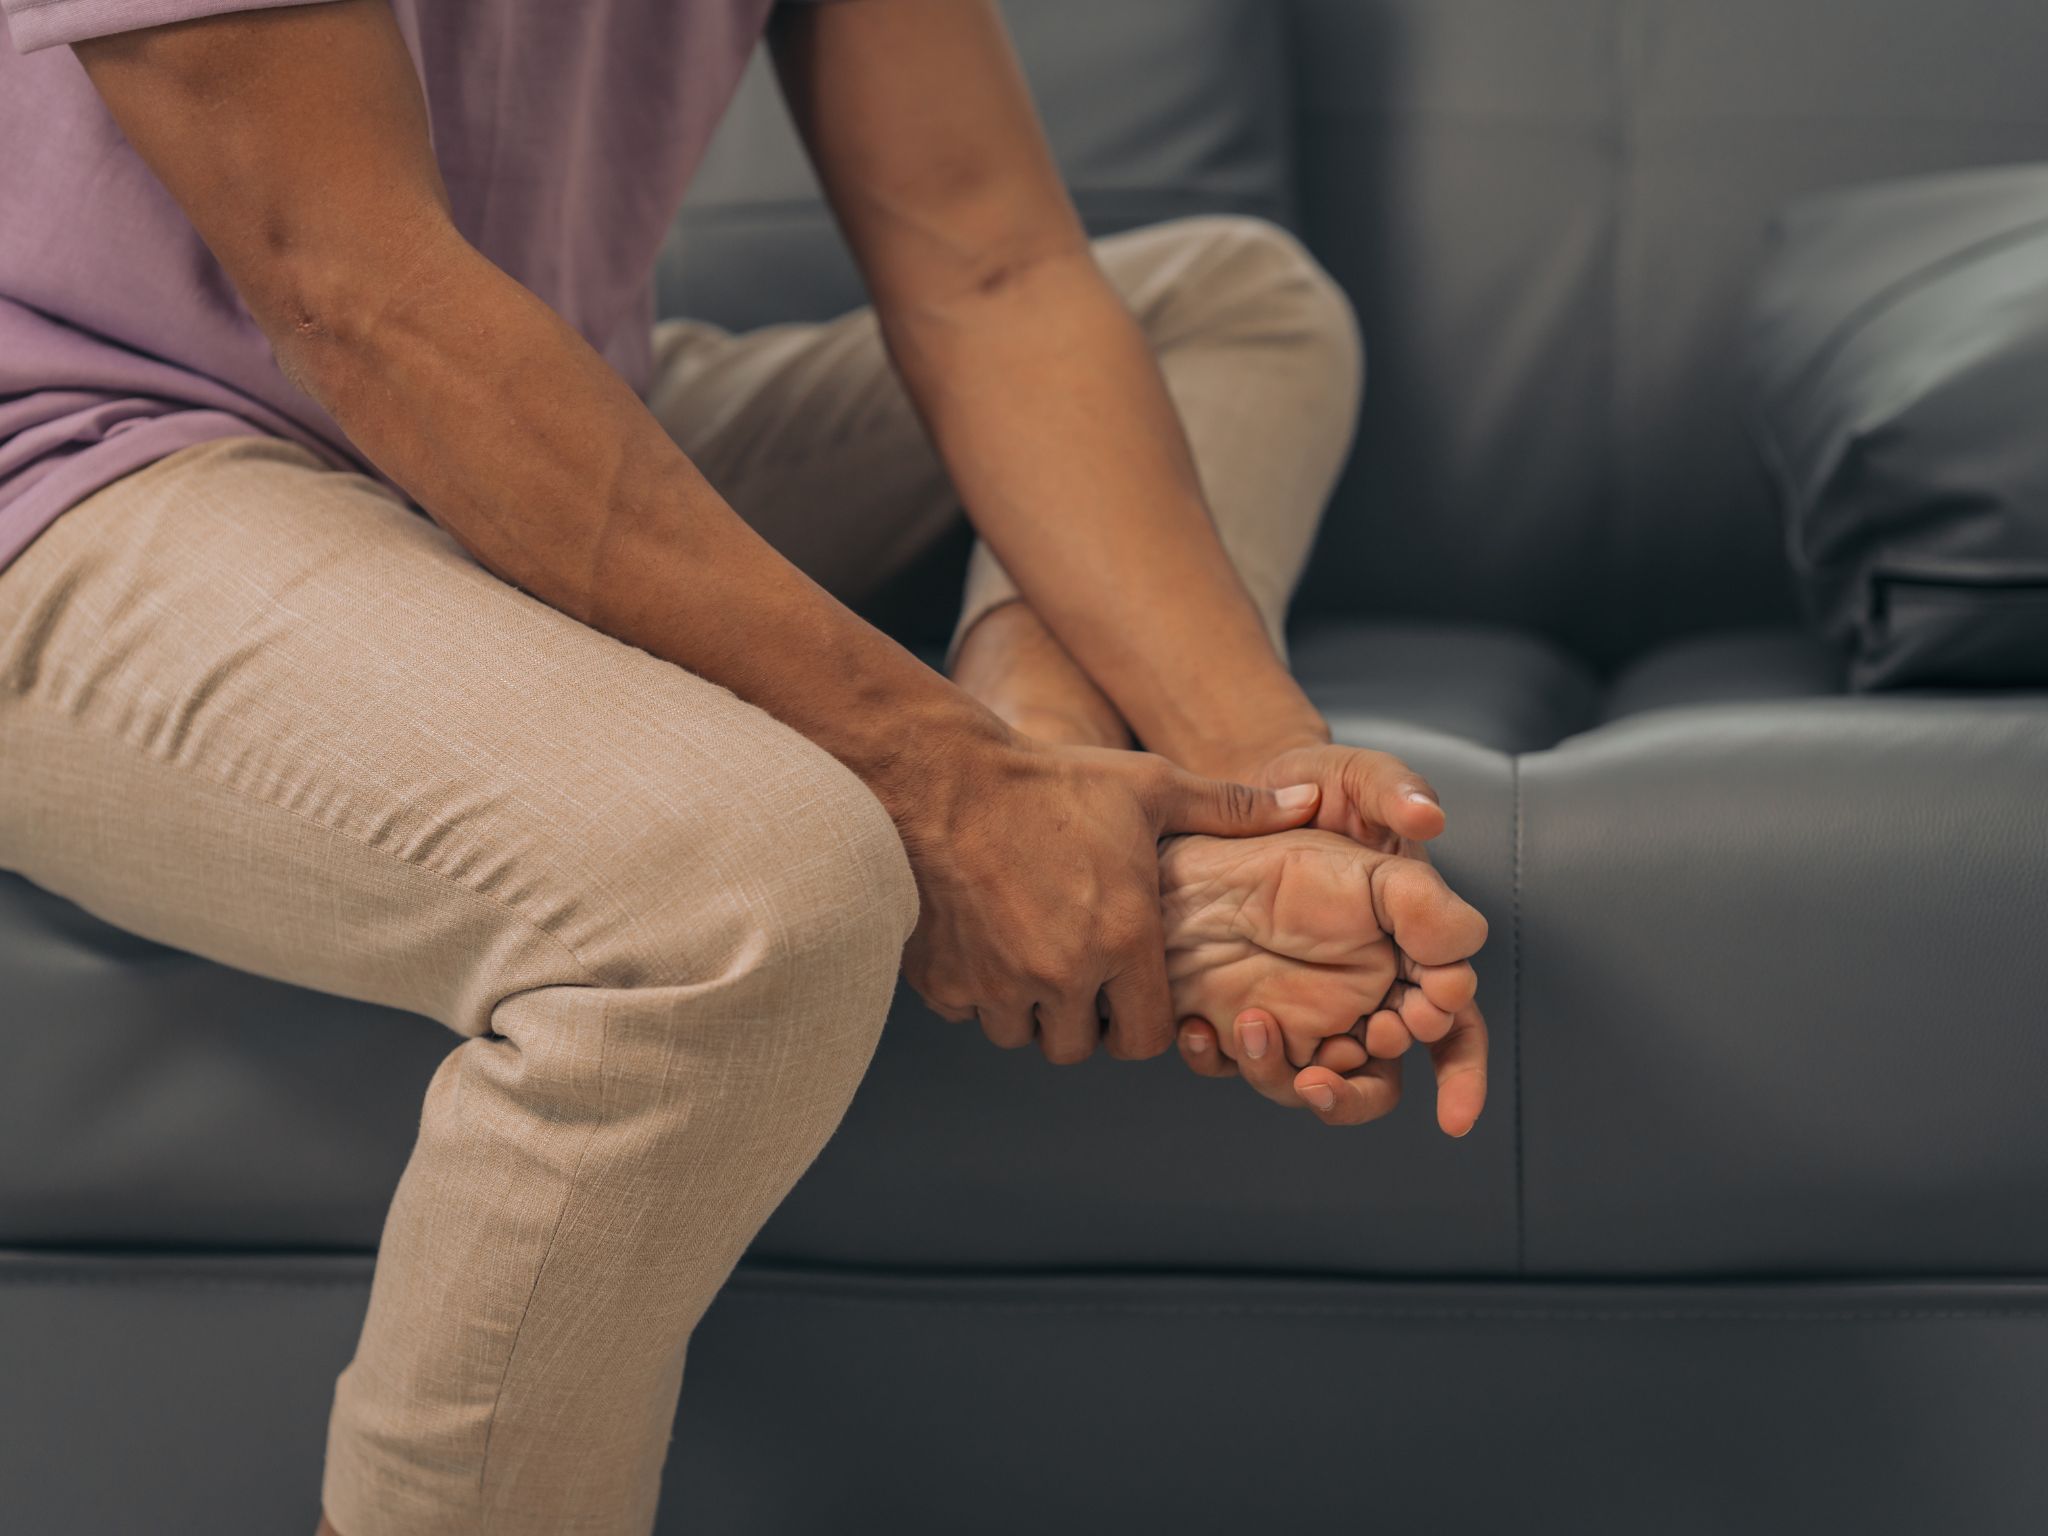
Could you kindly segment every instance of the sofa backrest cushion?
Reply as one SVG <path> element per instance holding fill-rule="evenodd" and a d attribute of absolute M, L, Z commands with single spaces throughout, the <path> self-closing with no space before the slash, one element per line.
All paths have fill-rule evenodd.
<path fill-rule="evenodd" d="M 1369 383 L 1360 448 L 1332 506 L 1299 610 L 1524 623 L 1611 663 L 1675 633 L 1795 617 L 1797 608 L 1764 475 L 1742 432 L 1737 381 L 1738 325 L 1770 217 L 1784 202 L 1831 186 L 2048 156 L 2048 6 L 2004 0 L 1010 0 L 1005 11 L 1081 206 L 1100 230 L 1183 212 L 1231 208 L 1291 221 L 1354 297 L 1367 334 Z M 684 220 L 664 304 L 728 324 L 828 313 L 859 298 L 764 78 L 756 78 L 717 143 Z"/>
<path fill-rule="evenodd" d="M 1093 233 L 1103 234 L 1191 214 L 1229 212 L 1293 223 L 1290 91 L 1282 12 L 1256 0 L 1012 0 L 1005 16 L 1077 208 Z M 736 327 L 833 316 L 866 301 L 860 280 L 832 224 L 766 63 L 758 57 L 702 168 L 662 262 L 660 308 Z"/>

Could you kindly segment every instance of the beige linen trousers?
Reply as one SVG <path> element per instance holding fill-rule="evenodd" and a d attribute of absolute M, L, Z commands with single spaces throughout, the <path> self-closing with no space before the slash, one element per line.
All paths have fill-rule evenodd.
<path fill-rule="evenodd" d="M 577 623 L 489 575 L 391 491 L 276 440 L 200 444 L 129 476 L 67 513 L 0 576 L 0 864 L 127 929 L 235 967 L 436 1018 L 459 1038 L 427 1089 L 417 1143 L 389 1208 L 360 1346 L 335 1388 L 322 1497 L 342 1536 L 642 1536 L 651 1528 L 690 1332 L 753 1235 L 834 1130 L 871 1057 L 918 901 L 895 829 L 865 786 L 826 753 L 720 687 Z M 1101 241 L 1097 256 L 1156 345 L 1227 544 L 1276 628 L 1353 426 L 1361 367 L 1343 296 L 1289 238 L 1254 221 L 1205 218 Z M 661 327 L 651 408 L 710 479 L 777 546 L 841 597 L 860 598 L 960 516 L 944 476 L 888 366 L 871 313 L 735 336 L 687 321 Z M 1014 594 L 985 551 L 974 558 L 969 618 Z"/>

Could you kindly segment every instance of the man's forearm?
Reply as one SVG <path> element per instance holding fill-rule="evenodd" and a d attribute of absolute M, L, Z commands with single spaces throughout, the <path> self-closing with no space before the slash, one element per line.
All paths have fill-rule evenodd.
<path fill-rule="evenodd" d="M 301 384 L 328 406 L 360 448 L 493 571 L 574 617 L 733 689 L 837 755 L 889 801 L 917 777 L 903 755 L 934 727 L 1001 734 L 992 717 L 826 594 L 762 541 L 704 480 L 613 370 L 552 312 L 448 231 L 438 247 L 412 253 L 402 291 L 375 303 L 368 292 L 384 276 L 360 267 L 294 301 L 301 319 L 274 334 L 282 362 Z"/>
<path fill-rule="evenodd" d="M 1083 248 L 1030 260 L 992 288 L 976 284 L 949 303 L 882 312 L 889 342 L 975 523 L 1044 623 L 1147 746 L 1203 771 L 1234 763 L 1250 741 L 1278 746 L 1321 737 L 1323 722 L 1288 674 L 1209 520 L 1182 428 L 1142 334 Z"/>

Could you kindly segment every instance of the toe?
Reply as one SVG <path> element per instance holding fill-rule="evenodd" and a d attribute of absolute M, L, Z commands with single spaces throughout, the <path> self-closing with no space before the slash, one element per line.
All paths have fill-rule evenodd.
<path fill-rule="evenodd" d="M 1375 906 L 1383 930 L 1390 933 L 1398 947 L 1416 963 L 1427 966 L 1448 965 L 1467 960 L 1481 948 L 1487 935 L 1487 922 L 1478 911 L 1450 890 L 1433 866 L 1418 860 L 1399 858 L 1387 860 L 1373 871 Z"/>
<path fill-rule="evenodd" d="M 1430 1047 L 1436 1076 L 1438 1121 L 1442 1130 L 1452 1137 L 1462 1137 L 1472 1129 L 1485 1105 L 1487 1093 L 1488 1030 L 1477 1007 L 1470 1005 L 1460 1011 L 1448 1036 Z"/>
<path fill-rule="evenodd" d="M 1367 1054 L 1374 1059 L 1396 1059 L 1405 1054 L 1414 1042 L 1406 1024 L 1399 1013 L 1391 1009 L 1381 1008 L 1369 1017 L 1365 1025 L 1364 1041 Z"/>
<path fill-rule="evenodd" d="M 1325 1039 L 1318 1046 L 1310 1064 L 1328 1069 L 1340 1075 L 1353 1072 L 1365 1066 L 1369 1059 L 1367 1050 L 1362 1040 L 1354 1032 Z"/>
<path fill-rule="evenodd" d="M 1440 1039 L 1450 1031 L 1453 1014 L 1439 1007 L 1417 986 L 1396 984 L 1398 996 L 1391 1000 L 1410 1036 L 1418 1042 L 1430 1043 Z"/>
<path fill-rule="evenodd" d="M 1477 988 L 1476 971 L 1468 961 L 1442 966 L 1413 966 L 1410 978 L 1432 1004 L 1447 1014 L 1454 1014 L 1475 999 Z"/>

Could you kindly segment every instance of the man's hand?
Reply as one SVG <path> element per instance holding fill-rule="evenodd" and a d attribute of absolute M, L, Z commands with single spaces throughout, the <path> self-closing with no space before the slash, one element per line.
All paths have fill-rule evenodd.
<path fill-rule="evenodd" d="M 1203 1076 L 1243 1076 L 1262 1094 L 1284 1104 L 1308 1106 L 1327 1124 L 1356 1124 L 1384 1116 L 1399 1102 L 1401 1057 L 1418 1039 L 1430 1047 L 1437 1069 L 1440 1124 L 1453 1136 L 1468 1132 L 1485 1104 L 1488 1040 L 1483 1017 L 1467 996 L 1463 1006 L 1447 991 L 1424 1018 L 1425 997 L 1404 986 L 1393 1008 L 1378 1007 L 1386 986 L 1369 996 L 1347 976 L 1308 962 L 1323 957 L 1285 939 L 1269 949 L 1237 935 L 1238 959 L 1256 963 L 1235 966 L 1187 917 L 1187 889 L 1201 872 L 1189 868 L 1193 838 L 1161 867 L 1171 976 L 1223 958 L 1230 986 L 1175 984 L 1180 1048 L 1186 1064 Z M 992 611 L 967 636 L 955 661 L 955 678 L 1014 727 L 1041 740 L 1107 746 L 1127 745 L 1130 735 L 1107 701 L 1023 602 Z M 1339 835 L 1362 856 L 1426 861 L 1425 841 L 1443 830 L 1444 814 L 1428 781 L 1389 754 L 1329 744 L 1313 717 L 1298 746 L 1231 757 L 1246 780 L 1287 783 L 1294 774 L 1323 791 L 1313 826 Z M 1308 1055 L 1281 1049 L 1281 1025 L 1272 1010 L 1303 1002 L 1320 1027 L 1344 1021 Z M 1292 835 L 1214 848 L 1254 871 L 1298 838 Z M 1411 955 L 1401 954 L 1398 928 L 1394 937 L 1399 981 L 1413 982 L 1420 969 Z M 1352 936 L 1368 944 L 1382 932 L 1362 923 Z M 1339 899 L 1326 914 L 1347 921 L 1351 906 Z"/>
<path fill-rule="evenodd" d="M 1399 759 L 1387 753 L 1324 742 L 1313 742 L 1257 756 L 1240 771 L 1247 782 L 1263 785 L 1313 783 L 1321 789 L 1321 802 L 1313 825 L 1379 851 L 1413 857 L 1424 856 L 1420 846 L 1443 832 L 1446 819 L 1436 792 L 1422 776 Z"/>
<path fill-rule="evenodd" d="M 956 741 L 911 772 L 919 788 L 914 796 L 882 792 L 898 820 L 919 884 L 924 911 L 904 957 L 906 975 L 937 1013 L 953 1020 L 977 1017 L 989 1039 L 1006 1048 L 1037 1042 L 1049 1061 L 1065 1063 L 1086 1058 L 1105 1035 L 1111 1055 L 1132 1060 L 1162 1053 L 1175 1037 L 1159 905 L 1158 839 L 1172 833 L 1205 832 L 1232 839 L 1296 827 L 1315 812 L 1313 787 L 1263 789 L 1199 778 L 1146 753 L 1044 746 L 1013 735 L 979 743 Z"/>

